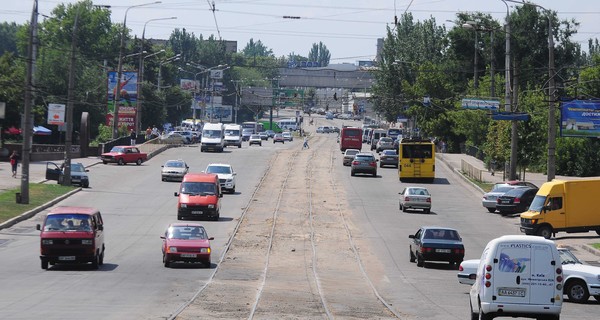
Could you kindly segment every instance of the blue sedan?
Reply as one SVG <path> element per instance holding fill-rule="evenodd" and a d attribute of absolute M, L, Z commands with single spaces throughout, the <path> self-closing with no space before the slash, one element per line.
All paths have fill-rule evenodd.
<path fill-rule="evenodd" d="M 410 251 L 410 262 L 417 262 L 417 266 L 422 267 L 424 266 L 425 261 L 441 261 L 448 262 L 453 268 L 457 269 L 463 260 L 465 251 L 464 246 L 457 230 L 445 227 L 439 227 L 428 226 L 420 228 L 414 235 L 408 235 L 411 240 L 409 247 Z"/>

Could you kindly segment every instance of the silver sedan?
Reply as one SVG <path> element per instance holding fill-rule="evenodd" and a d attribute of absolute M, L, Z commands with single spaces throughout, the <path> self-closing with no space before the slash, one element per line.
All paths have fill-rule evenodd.
<path fill-rule="evenodd" d="M 423 210 L 424 213 L 429 213 L 431 209 L 431 195 L 426 188 L 422 187 L 407 187 L 400 193 L 399 205 L 399 209 L 405 212 L 409 209 L 418 209 Z"/>

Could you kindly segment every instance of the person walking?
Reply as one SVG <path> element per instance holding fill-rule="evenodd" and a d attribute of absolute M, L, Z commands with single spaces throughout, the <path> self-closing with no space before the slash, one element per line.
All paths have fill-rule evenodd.
<path fill-rule="evenodd" d="M 303 149 L 306 149 L 304 148 L 308 149 L 310 148 L 308 144 L 308 138 L 306 135 L 304 138 Z"/>
<path fill-rule="evenodd" d="M 130 132 L 131 146 L 136 145 L 137 136 L 134 130 L 132 128 Z"/>
<path fill-rule="evenodd" d="M 18 162 L 20 159 L 19 155 L 18 154 L 14 149 L 13 151 L 9 158 L 12 170 L 12 177 L 15 178 L 16 178 L 17 170 L 18 166 Z"/>

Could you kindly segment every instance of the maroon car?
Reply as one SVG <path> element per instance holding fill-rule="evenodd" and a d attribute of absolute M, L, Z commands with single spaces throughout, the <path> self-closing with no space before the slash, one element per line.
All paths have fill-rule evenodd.
<path fill-rule="evenodd" d="M 142 152 L 135 146 L 116 146 L 111 149 L 111 151 L 106 153 L 102 153 L 100 157 L 103 163 L 106 164 L 110 162 L 112 163 L 116 163 L 119 165 L 123 165 L 129 163 L 136 163 L 136 165 L 140 165 L 147 160 L 147 154 Z"/>
<path fill-rule="evenodd" d="M 163 239 L 162 251 L 163 255 L 163 262 L 165 267 L 170 267 L 172 262 L 202 263 L 204 267 L 209 268 L 211 265 L 211 253 L 210 240 L 215 239 L 212 237 L 208 237 L 206 230 L 202 225 L 195 223 L 185 223 L 174 223 L 170 224 L 161 239 Z"/>

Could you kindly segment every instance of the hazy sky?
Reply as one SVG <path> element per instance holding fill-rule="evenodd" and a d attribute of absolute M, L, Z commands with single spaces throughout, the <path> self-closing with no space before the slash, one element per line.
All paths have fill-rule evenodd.
<path fill-rule="evenodd" d="M 393 24 L 394 16 L 400 16 L 408 9 L 418 21 L 434 17 L 438 24 L 444 24 L 450 29 L 453 25 L 445 20 L 454 20 L 457 12 L 485 11 L 503 23 L 507 8 L 501 0 L 374 0 L 366 1 L 346 0 L 162 0 L 162 3 L 129 9 L 127 16 L 127 26 L 140 38 L 145 24 L 149 19 L 177 17 L 177 20 L 152 21 L 147 23 L 145 37 L 166 39 L 175 28 L 183 28 L 197 36 L 201 34 L 206 38 L 212 34 L 223 39 L 238 41 L 238 50 L 243 49 L 250 39 L 259 40 L 279 57 L 292 53 L 307 56 L 313 43 L 323 42 L 331 54 L 331 63 L 351 62 L 374 59 L 376 52 L 376 39 L 386 36 L 386 27 Z M 580 22 L 579 33 L 573 40 L 581 43 L 583 49 L 587 51 L 587 38 L 600 38 L 600 0 L 536 0 L 537 4 L 551 10 L 557 11 L 562 19 L 575 19 Z M 0 21 L 24 23 L 30 19 L 34 0 L 0 0 Z M 96 0 L 94 4 L 111 5 L 113 21 L 122 23 L 127 7 L 154 2 L 146 0 Z M 39 13 L 47 15 L 60 3 L 74 3 L 76 0 L 39 0 Z M 509 2 L 510 10 L 519 4 Z M 215 11 L 209 10 L 214 1 Z"/>

